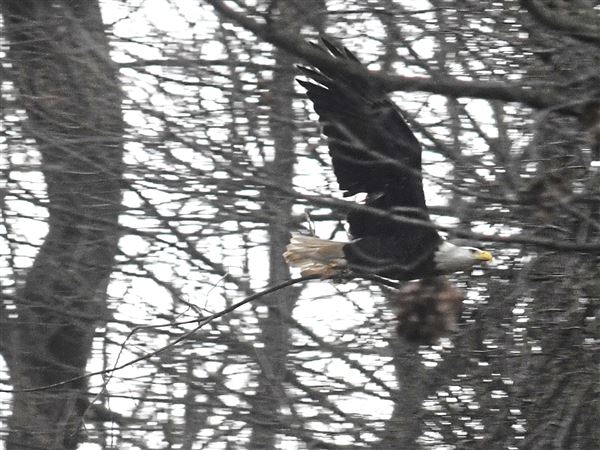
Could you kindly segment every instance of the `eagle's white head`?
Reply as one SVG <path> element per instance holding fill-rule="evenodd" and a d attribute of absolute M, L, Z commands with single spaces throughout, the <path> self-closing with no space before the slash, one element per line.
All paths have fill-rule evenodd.
<path fill-rule="evenodd" d="M 480 262 L 488 262 L 492 260 L 492 253 L 473 247 L 459 246 L 447 241 L 443 241 L 436 251 L 434 259 L 435 259 L 436 268 L 443 273 L 451 273 L 465 270 Z"/>

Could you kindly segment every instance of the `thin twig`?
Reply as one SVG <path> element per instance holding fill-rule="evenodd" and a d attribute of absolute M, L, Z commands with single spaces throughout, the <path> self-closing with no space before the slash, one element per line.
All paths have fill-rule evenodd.
<path fill-rule="evenodd" d="M 200 329 L 209 323 L 235 310 L 244 305 L 264 296 L 289 286 L 311 280 L 320 278 L 320 275 L 310 275 L 291 279 L 282 282 L 251 295 L 236 303 L 220 311 L 200 320 L 195 328 L 156 350 L 134 359 L 120 365 L 115 364 L 112 368 L 85 374 L 52 384 L 33 388 L 7 390 L 9 389 L 0 389 L 0 392 L 12 393 L 23 392 L 35 392 L 47 390 L 59 387 L 87 378 L 98 375 L 102 375 L 115 372 L 122 369 L 130 366 L 140 361 L 145 360 L 164 352 L 190 337 Z M 140 326 L 131 331 L 121 346 L 121 351 L 129 339 L 137 330 L 148 328 L 154 326 Z"/>

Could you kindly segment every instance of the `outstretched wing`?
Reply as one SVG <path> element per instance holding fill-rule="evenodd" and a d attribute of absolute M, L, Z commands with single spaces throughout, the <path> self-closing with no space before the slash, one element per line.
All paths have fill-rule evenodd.
<path fill-rule="evenodd" d="M 323 132 L 327 137 L 335 174 L 341 189 L 345 191 L 345 196 L 361 193 L 367 193 L 367 205 L 384 211 L 423 220 L 429 220 L 422 184 L 421 161 L 421 146 L 403 118 L 399 108 L 389 99 L 385 93 L 365 77 L 345 75 L 340 70 L 300 68 L 310 81 L 297 80 L 305 87 L 323 126 Z M 410 268 L 427 259 L 437 247 L 440 238 L 434 229 L 411 224 L 403 224 L 365 211 L 351 211 L 348 216 L 351 236 L 360 239 L 347 248 L 347 256 L 367 267 L 381 267 L 393 264 Z M 355 56 L 347 49 L 340 50 L 328 41 L 323 40 L 326 50 L 341 63 L 350 62 L 360 64 Z"/>

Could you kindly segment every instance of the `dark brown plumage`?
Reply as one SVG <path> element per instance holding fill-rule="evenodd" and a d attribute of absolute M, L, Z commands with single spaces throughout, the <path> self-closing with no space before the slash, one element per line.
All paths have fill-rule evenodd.
<path fill-rule="evenodd" d="M 421 165 L 421 146 L 405 121 L 399 109 L 383 91 L 363 77 L 353 77 L 329 70 L 301 67 L 302 71 L 311 81 L 297 81 L 306 89 L 323 126 L 323 132 L 327 137 L 335 175 L 345 196 L 367 193 L 366 205 L 388 212 L 429 221 L 422 184 Z M 399 279 L 419 278 L 437 274 L 433 257 L 441 241 L 436 229 L 391 220 L 361 211 L 353 211 L 348 214 L 349 232 L 355 241 L 345 246 L 344 251 L 349 264 L 357 270 L 370 272 Z M 324 39 L 321 49 L 340 61 L 359 64 L 358 60 L 347 48 L 340 49 Z"/>

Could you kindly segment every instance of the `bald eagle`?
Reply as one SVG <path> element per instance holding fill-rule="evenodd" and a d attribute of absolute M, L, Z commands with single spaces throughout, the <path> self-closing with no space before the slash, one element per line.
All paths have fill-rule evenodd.
<path fill-rule="evenodd" d="M 340 188 L 346 197 L 366 193 L 365 205 L 369 207 L 353 209 L 347 216 L 351 238 L 350 242 L 338 242 L 300 234 L 293 234 L 284 256 L 289 265 L 300 268 L 303 275 L 318 275 L 327 278 L 342 272 L 367 273 L 398 280 L 424 279 L 467 269 L 477 263 L 491 261 L 491 253 L 476 248 L 462 246 L 440 237 L 430 220 L 423 191 L 421 157 L 421 146 L 404 119 L 399 109 L 379 87 L 365 78 L 322 67 L 313 68 L 299 67 L 309 80 L 299 80 L 319 117 L 323 133 L 327 138 L 334 171 Z M 342 63 L 361 64 L 347 48 L 339 48 L 323 39 L 324 47 L 317 47 Z"/>

